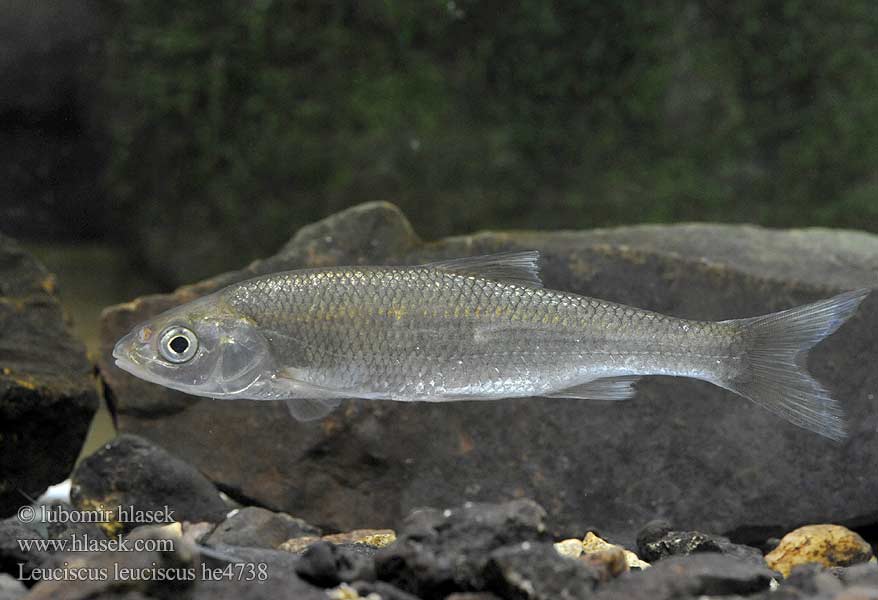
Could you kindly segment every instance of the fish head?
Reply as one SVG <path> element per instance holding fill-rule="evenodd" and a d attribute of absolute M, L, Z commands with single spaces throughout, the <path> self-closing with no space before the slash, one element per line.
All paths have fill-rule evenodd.
<path fill-rule="evenodd" d="M 247 398 L 247 392 L 271 371 L 272 359 L 268 342 L 252 321 L 225 304 L 219 296 L 211 295 L 169 310 L 135 327 L 117 342 L 113 351 L 116 366 L 143 380 L 195 395 L 222 398 Z"/>

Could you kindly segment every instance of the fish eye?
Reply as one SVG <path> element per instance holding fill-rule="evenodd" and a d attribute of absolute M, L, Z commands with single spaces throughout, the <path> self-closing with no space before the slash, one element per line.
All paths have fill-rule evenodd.
<path fill-rule="evenodd" d="M 173 326 L 168 328 L 162 333 L 159 344 L 159 350 L 163 358 L 173 363 L 182 363 L 191 359 L 195 354 L 198 348 L 198 339 L 192 331 L 182 326 Z"/>

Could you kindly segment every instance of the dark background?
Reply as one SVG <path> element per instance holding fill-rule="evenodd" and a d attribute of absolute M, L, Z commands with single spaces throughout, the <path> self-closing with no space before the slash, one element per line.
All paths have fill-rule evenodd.
<path fill-rule="evenodd" d="M 158 287 L 165 288 L 238 266 L 277 249 L 298 227 L 347 206 L 372 199 L 399 203 L 425 238 L 486 228 L 585 228 L 625 223 L 697 220 L 752 222 L 772 226 L 827 226 L 878 230 L 878 4 L 871 0 L 836 2 L 728 0 L 610 1 L 381 1 L 289 2 L 266 0 L 191 0 L 178 2 L 102 0 L 1 0 L 0 5 L 0 231 L 34 244 L 110 244 Z"/>

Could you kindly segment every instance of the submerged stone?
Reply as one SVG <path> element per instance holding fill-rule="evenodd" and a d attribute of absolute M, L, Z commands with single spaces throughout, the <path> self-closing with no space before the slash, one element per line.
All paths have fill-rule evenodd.
<path fill-rule="evenodd" d="M 299 576 L 313 584 L 322 587 L 329 587 L 336 586 L 343 582 L 352 582 L 358 580 L 375 580 L 375 570 L 372 558 L 344 549 L 326 541 L 319 541 L 308 547 L 302 555 L 296 566 L 296 572 Z"/>
<path fill-rule="evenodd" d="M 525 542 L 500 548 L 492 552 L 484 570 L 485 587 L 501 597 L 516 600 L 573 600 L 590 598 L 600 578 L 596 571 L 583 562 L 560 555 L 551 544 Z"/>
<path fill-rule="evenodd" d="M 72 475 L 71 500 L 80 511 L 109 511 L 109 516 L 101 525 L 110 536 L 130 531 L 141 525 L 179 521 L 199 521 L 220 522 L 226 514 L 226 507 L 215 486 L 192 466 L 144 438 L 129 434 L 122 434 L 82 461 Z"/>
<path fill-rule="evenodd" d="M 268 548 L 277 548 L 288 540 L 304 536 L 320 536 L 321 530 L 309 524 L 302 520 L 283 513 L 278 513 L 259 507 L 245 507 L 235 512 L 216 527 L 204 541 L 208 544 L 221 544 Z"/>
<path fill-rule="evenodd" d="M 544 525 L 545 511 L 532 501 L 522 500 L 495 505 L 487 504 L 468 504 L 455 509 L 418 511 L 410 515 L 396 543 L 379 551 L 375 558 L 377 577 L 413 594 L 430 598 L 441 598 L 457 591 L 481 591 L 486 589 L 486 567 L 495 549 L 527 543 L 547 543 L 558 560 L 568 560 L 554 550 Z"/>
<path fill-rule="evenodd" d="M 54 277 L 34 258 L 25 252 L 10 238 L 0 235 L 0 518 L 14 514 L 17 509 L 43 493 L 47 487 L 67 478 L 82 447 L 92 418 L 98 406 L 97 383 L 83 344 L 72 336 L 56 294 Z"/>
<path fill-rule="evenodd" d="M 762 554 L 757 548 L 731 542 L 727 537 L 694 531 L 655 530 L 656 524 L 652 523 L 638 533 L 638 553 L 646 560 L 652 562 L 671 556 L 710 552 L 719 553 L 749 561 L 761 565 L 765 564 Z"/>
<path fill-rule="evenodd" d="M 768 568 L 717 553 L 701 553 L 685 556 L 675 556 L 656 563 L 650 568 L 640 571 L 632 571 L 606 584 L 594 597 L 600 600 L 666 600 L 704 596 L 747 595 L 764 590 L 768 590 L 773 574 Z"/>
<path fill-rule="evenodd" d="M 800 527 L 784 536 L 777 547 L 765 557 L 769 566 L 787 577 L 795 566 L 816 563 L 827 567 L 852 565 L 875 560 L 871 546 L 858 534 L 840 525 L 826 524 L 818 524 Z"/>

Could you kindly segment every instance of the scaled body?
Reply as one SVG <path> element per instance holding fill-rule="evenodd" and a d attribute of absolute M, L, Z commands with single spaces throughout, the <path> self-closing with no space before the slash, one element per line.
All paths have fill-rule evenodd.
<path fill-rule="evenodd" d="M 409 400 L 432 400 L 529 396 L 555 392 L 603 377 L 649 374 L 704 376 L 735 367 L 732 341 L 738 333 L 734 325 L 686 321 L 628 307 L 515 282 L 497 281 L 435 268 L 345 268 L 263 277 L 234 287 L 218 297 L 264 330 L 279 366 L 294 370 L 299 380 L 355 396 Z"/>
<path fill-rule="evenodd" d="M 659 374 L 699 378 L 720 385 L 752 399 L 797 424 L 836 438 L 844 435 L 840 411 L 826 391 L 795 364 L 799 354 L 836 329 L 854 310 L 867 291 L 851 292 L 814 305 L 759 318 L 716 322 L 690 321 L 565 292 L 543 289 L 538 279 L 535 251 L 456 260 L 413 267 L 345 267 L 271 274 L 236 284 L 162 315 L 123 338 L 114 352 L 118 365 L 143 378 L 191 393 L 222 398 L 289 399 L 292 412 L 301 419 L 323 416 L 343 398 L 431 401 L 491 399 L 527 396 L 546 396 L 613 400 L 630 397 L 636 376 Z M 183 361 L 170 343 L 182 348 L 192 356 Z"/>

